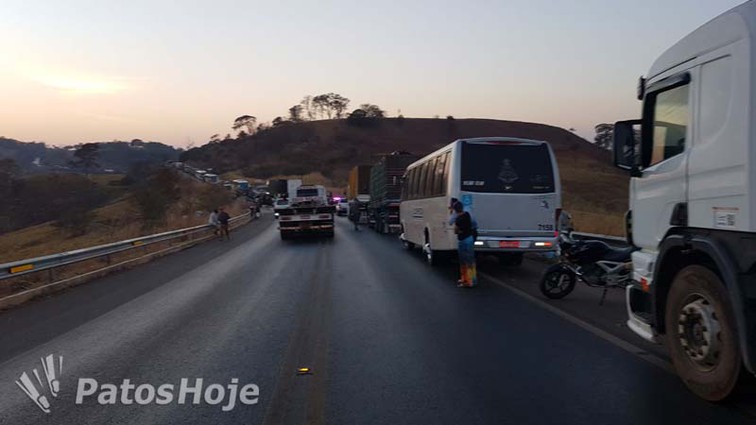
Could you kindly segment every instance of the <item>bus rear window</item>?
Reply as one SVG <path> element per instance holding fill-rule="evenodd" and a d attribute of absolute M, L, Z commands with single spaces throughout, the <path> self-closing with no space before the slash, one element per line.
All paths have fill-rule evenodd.
<path fill-rule="evenodd" d="M 554 192 L 554 181 L 553 168 L 547 144 L 531 145 L 484 143 L 475 143 L 465 142 L 462 146 L 461 169 L 461 190 L 471 192 L 498 193 L 547 193 Z"/>

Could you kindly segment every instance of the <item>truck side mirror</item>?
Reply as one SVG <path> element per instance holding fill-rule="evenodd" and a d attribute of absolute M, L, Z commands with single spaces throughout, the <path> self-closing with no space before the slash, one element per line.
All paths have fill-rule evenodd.
<path fill-rule="evenodd" d="M 630 171 L 632 177 L 640 177 L 639 160 L 640 151 L 636 148 L 638 143 L 634 126 L 640 125 L 641 120 L 627 120 L 614 123 L 613 139 L 614 165 L 619 168 Z"/>

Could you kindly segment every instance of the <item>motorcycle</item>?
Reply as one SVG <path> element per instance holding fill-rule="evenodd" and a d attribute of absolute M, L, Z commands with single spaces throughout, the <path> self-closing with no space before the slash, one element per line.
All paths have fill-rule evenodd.
<path fill-rule="evenodd" d="M 631 255 L 638 247 L 616 248 L 598 240 L 577 240 L 573 238 L 571 232 L 559 234 L 559 262 L 549 267 L 544 274 L 540 283 L 540 289 L 543 295 L 551 299 L 561 299 L 573 291 L 578 280 L 591 287 L 603 288 L 603 293 L 599 305 L 603 304 L 608 288 L 617 287 L 625 288 L 630 282 L 632 269 Z"/>

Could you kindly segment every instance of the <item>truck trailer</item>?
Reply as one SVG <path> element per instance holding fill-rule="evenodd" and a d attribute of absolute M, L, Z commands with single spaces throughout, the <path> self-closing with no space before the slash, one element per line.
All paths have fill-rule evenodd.
<path fill-rule="evenodd" d="M 371 167 L 370 184 L 370 199 L 368 205 L 368 215 L 374 224 L 374 230 L 384 234 L 400 232 L 401 228 L 399 213 L 401 197 L 402 176 L 409 165 L 418 160 L 419 156 L 404 152 L 397 151 L 380 157 L 378 162 Z"/>
<path fill-rule="evenodd" d="M 364 200 L 366 196 L 370 196 L 370 185 L 371 165 L 359 165 L 352 168 L 349 175 L 347 194 L 347 198 L 351 201 L 359 198 Z"/>
<path fill-rule="evenodd" d="M 312 235 L 332 238 L 334 234 L 334 224 L 335 206 L 329 205 L 325 188 L 319 185 L 301 185 L 296 189 L 294 196 L 289 199 L 289 203 L 282 208 L 276 210 L 278 214 L 280 234 L 282 241 L 296 236 Z"/>

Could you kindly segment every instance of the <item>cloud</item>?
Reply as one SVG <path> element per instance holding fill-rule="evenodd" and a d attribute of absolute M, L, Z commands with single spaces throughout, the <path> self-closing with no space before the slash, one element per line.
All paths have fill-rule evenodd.
<path fill-rule="evenodd" d="M 57 75 L 45 75 L 34 78 L 34 80 L 43 85 L 57 90 L 64 94 L 85 95 L 106 95 L 119 93 L 129 88 L 124 82 L 117 79 L 113 79 L 98 77 L 81 77 Z"/>

